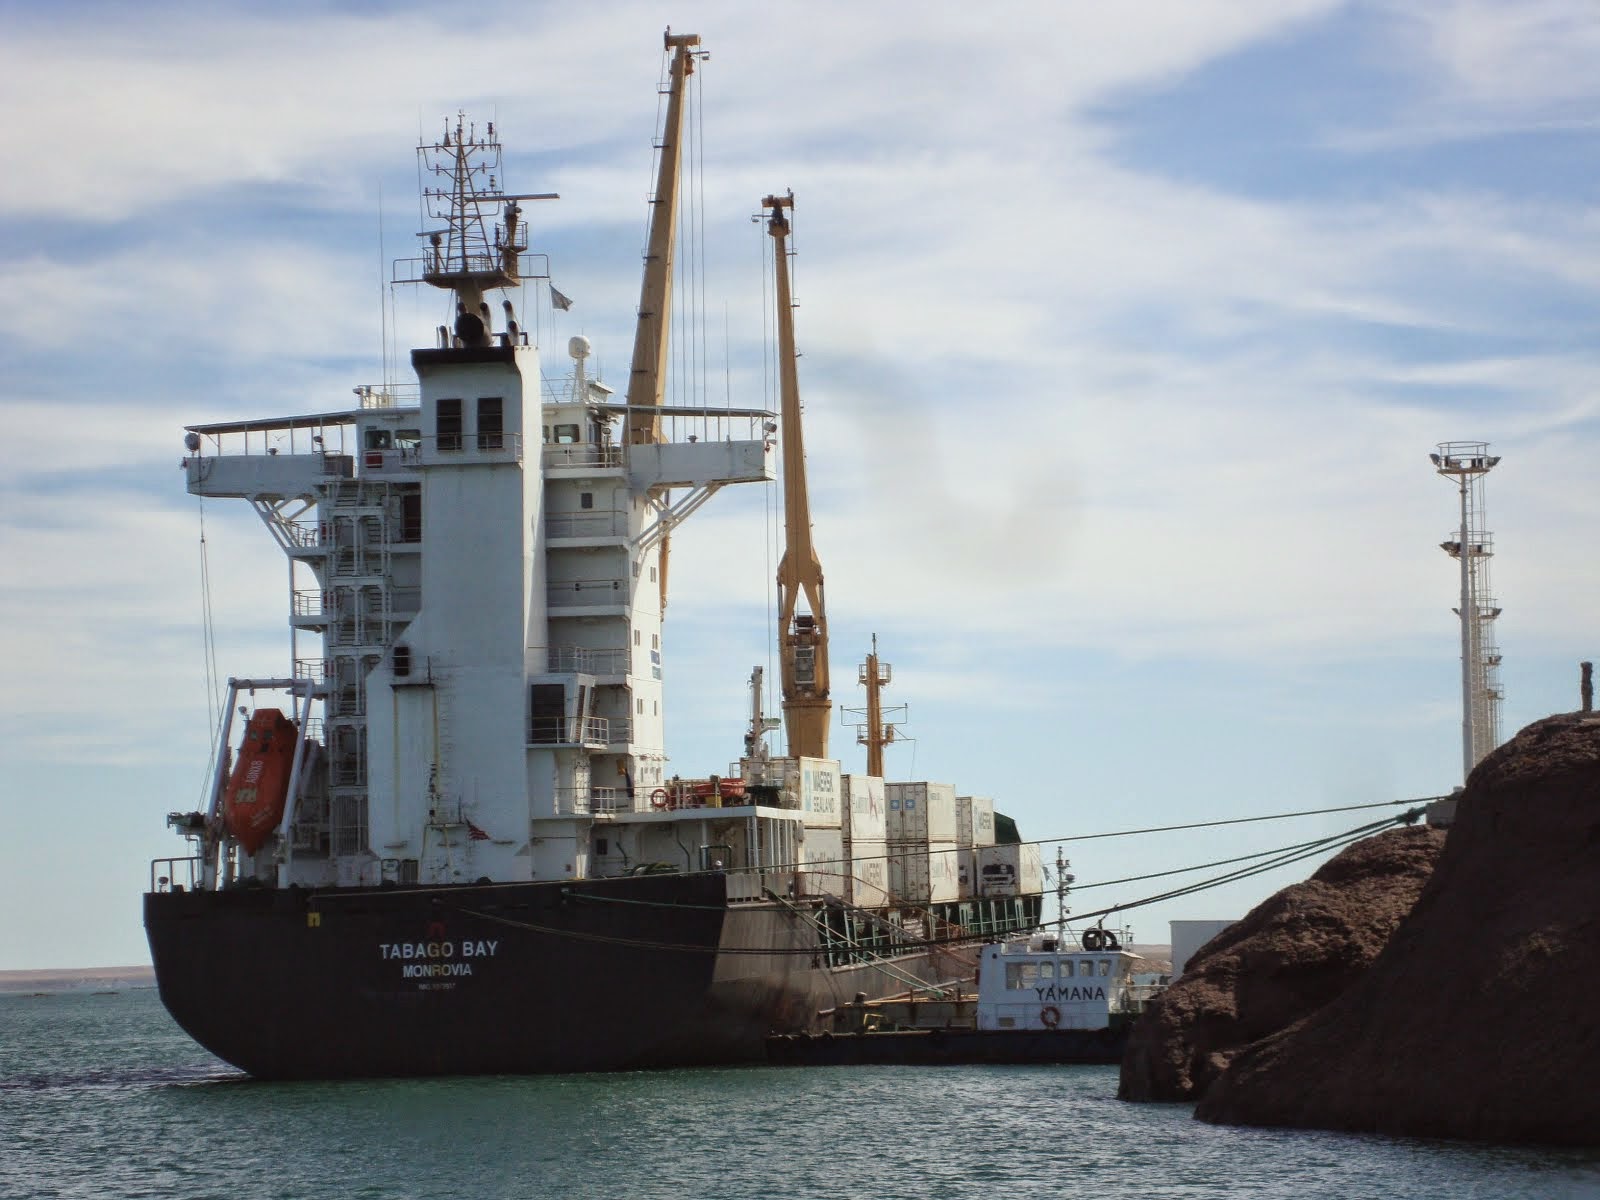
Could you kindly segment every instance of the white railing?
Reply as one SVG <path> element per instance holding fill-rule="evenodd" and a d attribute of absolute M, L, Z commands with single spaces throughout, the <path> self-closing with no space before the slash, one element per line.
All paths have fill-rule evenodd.
<path fill-rule="evenodd" d="M 626 511 L 612 510 L 549 513 L 546 518 L 546 531 L 549 538 L 602 537 L 626 536 L 628 529 L 628 515 Z"/>
<path fill-rule="evenodd" d="M 319 590 L 307 590 L 303 589 L 294 591 L 292 599 L 292 612 L 294 617 L 319 617 L 331 611 L 336 612 L 338 607 L 336 596 L 333 603 L 325 603 L 323 593 Z"/>
<path fill-rule="evenodd" d="M 565 444 L 544 444 L 542 454 L 542 463 L 547 468 L 576 467 L 621 467 L 624 461 L 624 451 L 621 446 L 589 443 L 569 443 Z"/>
<path fill-rule="evenodd" d="M 475 460 L 523 462 L 523 434 L 510 432 L 468 433 L 464 431 L 459 433 L 424 436 L 417 448 L 405 448 L 400 459 L 405 464 L 416 462 L 440 463 L 454 460 L 458 455 Z"/>
<path fill-rule="evenodd" d="M 595 606 L 612 603 L 625 604 L 628 596 L 628 579 L 619 577 L 614 578 L 580 579 L 547 584 L 547 602 L 552 607 Z"/>
<path fill-rule="evenodd" d="M 528 745 L 571 745 L 578 744 L 600 748 L 610 744 L 610 722 L 607 718 L 597 717 L 574 718 L 533 716 L 529 722 Z"/>
<path fill-rule="evenodd" d="M 362 409 L 399 407 L 403 406 L 414 407 L 420 405 L 420 384 L 387 384 L 379 385 L 363 384 L 353 388 Z"/>
<path fill-rule="evenodd" d="M 569 645 L 545 648 L 546 658 L 546 671 L 552 673 L 572 672 L 597 675 L 626 675 L 631 668 L 631 654 L 629 648 L 623 647 L 601 649 Z"/>

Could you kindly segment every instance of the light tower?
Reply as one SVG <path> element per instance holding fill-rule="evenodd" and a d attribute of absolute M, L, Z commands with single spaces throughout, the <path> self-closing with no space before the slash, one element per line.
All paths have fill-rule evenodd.
<path fill-rule="evenodd" d="M 1456 481 L 1460 499 L 1460 523 L 1457 531 L 1440 546 L 1460 564 L 1460 605 L 1455 609 L 1461 624 L 1463 779 L 1499 741 L 1499 707 L 1503 694 L 1497 674 L 1501 658 L 1492 627 L 1501 610 L 1491 593 L 1489 563 L 1493 553 L 1492 537 L 1485 528 L 1484 477 L 1501 459 L 1488 454 L 1487 442 L 1441 442 L 1430 458 L 1439 474 Z"/>

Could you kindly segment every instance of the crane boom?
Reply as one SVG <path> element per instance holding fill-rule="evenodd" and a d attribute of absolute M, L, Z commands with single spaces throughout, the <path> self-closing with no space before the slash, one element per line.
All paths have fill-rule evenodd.
<path fill-rule="evenodd" d="M 784 487 L 785 547 L 778 569 L 780 661 L 784 716 L 789 755 L 826 758 L 830 715 L 828 642 L 821 567 L 812 539 L 798 383 L 787 245 L 790 226 L 784 211 L 793 209 L 793 194 L 765 197 L 763 207 L 769 211 L 768 230 L 773 239 L 781 403 L 781 447 Z M 803 595 L 807 611 L 797 611 Z"/>
<path fill-rule="evenodd" d="M 672 52 L 668 96 L 645 261 L 632 362 L 626 399 L 628 444 L 651 444 L 661 442 L 659 411 L 665 387 L 681 167 L 686 83 L 701 52 L 699 35 L 672 35 L 669 28 L 664 36 L 665 48 Z M 663 612 L 666 607 L 669 539 L 663 536 L 660 545 L 659 595 Z"/>

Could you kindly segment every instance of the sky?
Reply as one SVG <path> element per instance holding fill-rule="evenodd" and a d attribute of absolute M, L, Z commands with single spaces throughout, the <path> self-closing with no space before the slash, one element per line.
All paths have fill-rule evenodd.
<path fill-rule="evenodd" d="M 802 20 L 737 3 L 521 4 L 508 21 L 435 6 L 369 3 L 28 5 L 0 0 L 0 153 L 0 617 L 10 684 L 0 695 L 0 970 L 148 962 L 139 913 L 152 859 L 185 852 L 163 818 L 199 805 L 209 746 L 201 596 L 201 511 L 178 472 L 183 424 L 345 408 L 353 386 L 403 374 L 384 348 L 427 344 L 442 301 L 384 285 L 418 229 L 414 144 L 461 108 L 501 131 L 508 187 L 562 196 L 528 208 L 532 240 L 573 309 L 535 312 L 548 374 L 564 372 L 566 338 L 583 332 L 613 384 L 625 377 L 637 300 L 665 29 L 699 33 L 710 55 L 695 83 L 691 276 L 669 399 L 775 405 L 761 196 L 793 189 L 796 317 L 816 546 L 826 574 L 836 701 L 860 706 L 854 671 L 875 633 L 905 715 L 887 772 L 988 796 L 1038 839 L 1438 796 L 1461 783 L 1456 566 L 1438 547 L 1456 523 L 1455 495 L 1426 457 L 1441 440 L 1486 440 L 1503 460 L 1486 481 L 1507 733 L 1577 702 L 1578 661 L 1595 657 L 1592 464 L 1600 453 L 1600 211 L 1595 202 L 1600 16 L 1588 3 L 1176 0 L 1129 3 L 808 3 Z M 726 488 L 675 535 L 665 646 L 669 768 L 686 776 L 722 770 L 739 753 L 751 666 L 772 666 L 773 490 Z M 222 674 L 281 673 L 288 649 L 284 561 L 248 507 L 214 502 L 202 513 Z M 1383 811 L 1067 844 L 1080 912 L 1150 895 L 1157 885 L 1083 886 L 1303 842 L 1360 825 Z M 1236 917 L 1311 863 L 1126 916 L 1141 941 L 1164 942 L 1169 919 Z M 851 727 L 832 735 L 847 770 L 865 766 Z"/>

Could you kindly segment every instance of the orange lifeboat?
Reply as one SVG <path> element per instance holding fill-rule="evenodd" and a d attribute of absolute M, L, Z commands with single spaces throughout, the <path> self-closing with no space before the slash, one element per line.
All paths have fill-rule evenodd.
<path fill-rule="evenodd" d="M 222 813 L 229 834 L 236 839 L 247 854 L 255 854 L 278 826 L 284 814 L 297 737 L 297 727 L 279 709 L 262 709 L 253 714 L 248 723 L 242 745 L 223 798 Z"/>
<path fill-rule="evenodd" d="M 721 806 L 725 801 L 744 798 L 746 790 L 745 781 L 740 778 L 721 778 L 714 776 L 708 780 L 697 781 L 692 784 L 692 791 L 697 803 L 702 805 Z"/>

